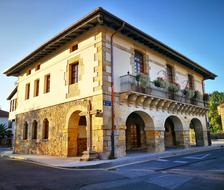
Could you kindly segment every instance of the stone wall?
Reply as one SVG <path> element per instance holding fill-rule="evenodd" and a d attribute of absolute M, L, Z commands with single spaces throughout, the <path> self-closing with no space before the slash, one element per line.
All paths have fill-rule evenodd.
<path fill-rule="evenodd" d="M 67 157 L 68 155 L 68 127 L 69 119 L 74 111 L 79 111 L 86 112 L 87 108 L 86 107 L 85 99 L 80 99 L 82 100 L 73 101 L 66 103 L 53 106 L 20 114 L 19 113 L 16 117 L 17 126 L 16 130 L 16 134 L 15 153 L 24 154 L 38 154 Z M 102 134 L 103 118 L 92 116 L 93 130 L 93 149 L 100 153 L 103 151 L 103 136 Z M 89 98 L 93 103 L 93 110 L 102 110 L 102 95 L 100 95 Z M 49 122 L 49 140 L 42 139 L 43 122 L 46 117 Z M 32 139 L 32 123 L 35 119 L 38 124 L 38 128 L 37 139 Z M 25 122 L 29 123 L 28 124 L 28 139 L 23 141 L 23 127 Z"/>

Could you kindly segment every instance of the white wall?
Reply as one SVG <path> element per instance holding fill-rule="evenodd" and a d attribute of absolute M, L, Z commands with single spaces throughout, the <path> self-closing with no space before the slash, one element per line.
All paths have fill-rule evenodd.
<path fill-rule="evenodd" d="M 173 66 L 176 74 L 175 77 L 176 82 L 180 84 L 182 90 L 186 87 L 186 86 L 188 78 L 188 74 L 192 74 L 194 76 L 195 82 L 195 90 L 202 92 L 202 83 L 203 77 L 194 71 L 188 68 L 181 64 L 169 59 L 150 49 L 126 38 L 126 37 L 120 35 L 116 35 L 114 38 L 114 73 L 115 91 L 118 92 L 120 91 L 120 76 L 125 75 L 126 75 L 128 71 L 132 74 L 135 75 L 132 72 L 131 62 L 130 62 L 133 50 L 135 49 L 139 50 L 144 54 L 148 56 L 150 69 L 149 70 L 149 76 L 151 80 L 152 81 L 156 79 L 157 77 L 161 77 L 165 78 L 166 64 L 169 64 Z M 107 31 L 107 42 L 106 46 L 109 46 L 109 41 L 111 33 L 110 31 Z"/>
<path fill-rule="evenodd" d="M 26 71 L 21 74 L 18 79 L 18 84 L 17 99 L 18 97 L 16 114 L 26 112 L 32 110 L 50 106 L 85 97 L 98 94 L 100 92 L 94 92 L 92 88 L 98 85 L 93 82 L 94 72 L 94 67 L 98 65 L 98 61 L 94 59 L 94 55 L 97 51 L 96 44 L 103 40 L 95 36 L 99 35 L 99 32 L 93 30 L 91 34 L 86 33 L 86 37 L 82 37 L 82 40 L 78 43 L 79 48 L 74 52 L 70 52 L 69 46 L 63 49 L 50 58 L 44 61 L 40 61 L 41 65 L 40 70 L 35 71 L 35 66 L 30 67 L 32 70 L 30 75 L 27 76 Z M 82 78 L 78 85 L 80 89 L 80 94 L 77 96 L 66 98 L 66 94 L 68 93 L 68 80 L 66 84 L 66 82 L 68 73 L 66 69 L 67 69 L 68 60 L 79 55 L 84 65 Z M 50 93 L 44 93 L 44 76 L 50 73 Z M 34 82 L 36 79 L 40 80 L 39 87 L 39 96 L 34 97 Z M 30 83 L 30 98 L 27 100 L 25 100 L 25 87 L 27 83 Z"/>

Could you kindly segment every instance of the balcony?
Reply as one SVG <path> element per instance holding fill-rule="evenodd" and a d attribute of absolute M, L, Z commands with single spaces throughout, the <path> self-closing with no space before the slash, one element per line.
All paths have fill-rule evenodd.
<path fill-rule="evenodd" d="M 120 103 L 128 103 L 128 105 L 135 105 L 136 107 L 143 106 L 143 108 L 153 108 L 165 110 L 169 112 L 176 112 L 184 114 L 185 113 L 197 115 L 204 115 L 207 111 L 207 102 L 201 99 L 193 98 L 189 98 L 180 90 L 175 93 L 170 91 L 166 88 L 162 88 L 155 86 L 154 82 L 148 80 L 143 83 L 141 80 L 137 80 L 136 76 L 128 74 L 120 77 Z"/>

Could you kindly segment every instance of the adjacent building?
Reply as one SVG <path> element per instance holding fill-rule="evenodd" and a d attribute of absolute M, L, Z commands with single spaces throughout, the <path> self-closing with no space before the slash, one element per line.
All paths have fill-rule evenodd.
<path fill-rule="evenodd" d="M 12 133 L 12 144 L 14 147 L 15 140 L 16 124 L 16 120 L 15 122 L 16 117 L 16 113 L 15 110 L 16 112 L 17 100 L 17 87 L 15 87 L 8 97 L 7 100 L 9 101 L 10 105 L 10 110 L 8 120 L 9 128 L 11 129 Z"/>
<path fill-rule="evenodd" d="M 207 105 L 203 98 L 204 90 L 204 81 L 208 79 L 215 79 L 216 75 L 171 48 L 103 9 L 98 8 L 44 44 L 5 72 L 6 76 L 14 76 L 18 78 L 16 92 L 8 99 L 16 99 L 15 114 L 16 129 L 15 152 L 24 154 L 40 154 L 60 156 L 64 157 L 71 156 L 82 156 L 84 151 L 84 157 L 89 160 L 93 155 L 105 160 L 108 156 L 123 157 L 130 151 L 140 150 L 151 152 L 161 152 L 168 148 L 186 148 L 192 145 L 207 146 Z"/>
<path fill-rule="evenodd" d="M 5 111 L 4 111 L 0 109 L 0 124 L 4 125 L 7 129 L 8 127 L 8 122 L 9 112 Z"/>
<path fill-rule="evenodd" d="M 222 103 L 218 106 L 217 110 L 218 108 L 218 112 L 221 117 L 221 128 L 224 132 L 224 103 Z"/>

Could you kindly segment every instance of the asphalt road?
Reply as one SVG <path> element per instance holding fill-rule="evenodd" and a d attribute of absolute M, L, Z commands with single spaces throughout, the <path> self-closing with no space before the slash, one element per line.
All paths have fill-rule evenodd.
<path fill-rule="evenodd" d="M 29 189 L 48 190 L 52 189 L 61 190 L 73 189 L 90 190 L 94 189 L 103 190 L 110 190 L 114 189 L 119 190 L 135 190 L 137 189 L 144 190 L 148 189 L 153 190 L 172 189 L 183 190 L 224 190 L 224 148 L 217 150 L 209 151 L 201 153 L 185 155 L 150 161 L 120 165 L 106 166 L 106 165 L 100 168 L 86 169 L 85 170 L 79 169 L 51 168 L 24 161 L 11 160 L 4 158 L 0 158 L 0 190 Z"/>

